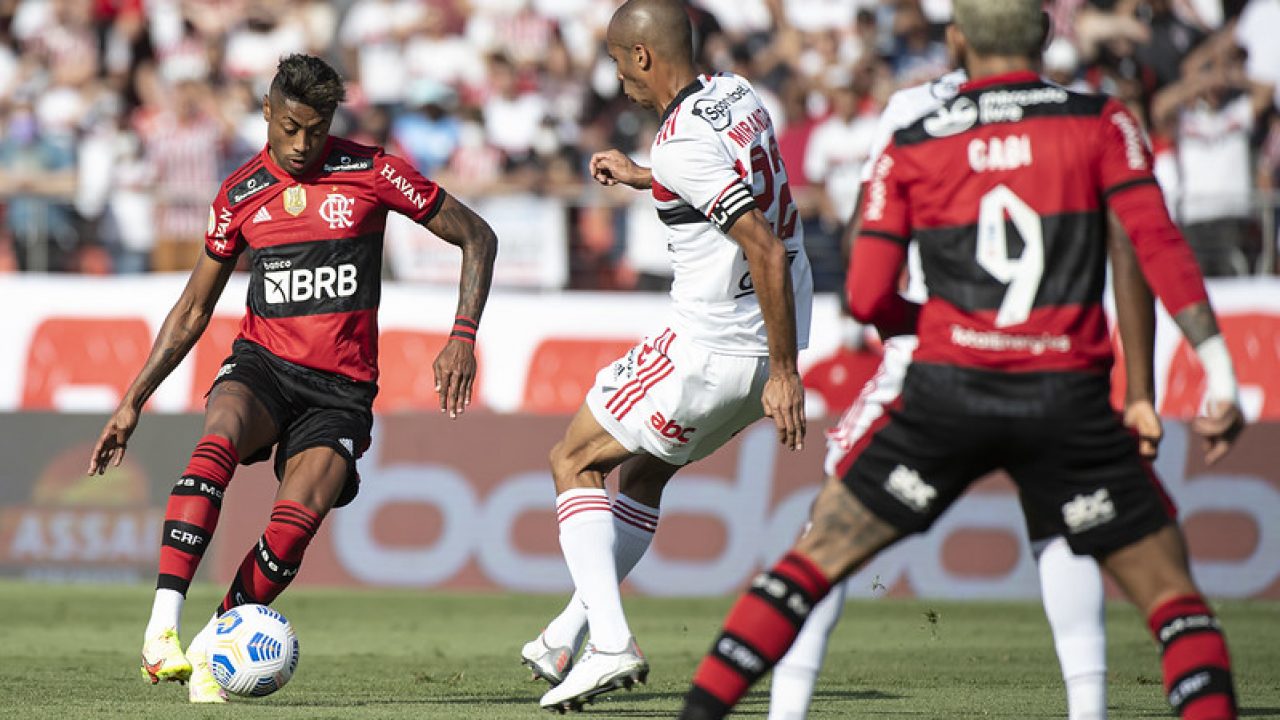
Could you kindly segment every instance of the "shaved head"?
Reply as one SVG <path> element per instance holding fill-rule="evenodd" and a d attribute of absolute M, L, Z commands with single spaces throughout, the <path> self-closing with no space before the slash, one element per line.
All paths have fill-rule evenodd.
<path fill-rule="evenodd" d="M 673 64 L 693 64 L 692 26 L 684 3 L 677 0 L 629 0 L 614 13 L 607 31 L 607 43 L 623 48 L 630 48 L 636 45 L 644 45 L 663 61 Z"/>

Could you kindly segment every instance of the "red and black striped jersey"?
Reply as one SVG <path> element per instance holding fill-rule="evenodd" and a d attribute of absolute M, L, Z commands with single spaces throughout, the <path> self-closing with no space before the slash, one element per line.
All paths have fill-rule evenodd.
<path fill-rule="evenodd" d="M 1170 219 L 1151 171 L 1151 156 L 1139 126 L 1124 106 L 1109 97 L 1073 93 L 1024 71 L 963 84 L 958 95 L 935 112 L 896 132 L 890 146 L 876 163 L 865 191 L 862 232 L 854 249 L 848 291 L 854 313 L 899 328 L 915 314 L 894 291 L 909 239 L 918 241 L 929 297 L 915 322 L 920 342 L 914 361 L 1009 372 L 1105 370 L 1113 360 L 1102 303 L 1106 256 L 1106 209 L 1114 210 L 1126 229 L 1151 286 L 1172 314 L 1206 297 L 1203 281 L 1189 248 Z"/>
<path fill-rule="evenodd" d="M 384 228 L 388 211 L 396 211 L 422 224 L 431 219 L 444 201 L 444 191 L 404 160 L 373 147 L 331 136 L 315 169 L 295 178 L 275 164 L 265 148 L 225 180 L 211 207 L 205 252 L 216 261 L 231 262 L 246 249 L 250 252 L 251 273 L 246 312 L 239 335 L 289 362 L 363 382 L 377 381 L 377 311 L 380 299 Z"/>

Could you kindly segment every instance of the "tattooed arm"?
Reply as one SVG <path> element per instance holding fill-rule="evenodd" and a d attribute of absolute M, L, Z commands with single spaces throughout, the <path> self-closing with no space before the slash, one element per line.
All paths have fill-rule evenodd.
<path fill-rule="evenodd" d="M 104 473 L 109 465 L 118 466 L 123 458 L 128 439 L 136 428 L 142 407 L 159 386 L 185 357 L 208 325 L 215 303 L 220 296 L 234 268 L 234 262 L 218 262 L 202 253 L 180 297 L 165 319 L 147 360 L 104 428 L 92 452 L 88 471 L 90 475 Z"/>
<path fill-rule="evenodd" d="M 476 366 L 474 347 L 476 331 L 489 294 L 497 248 L 497 238 L 490 226 L 473 211 L 447 194 L 438 210 L 425 226 L 438 237 L 462 250 L 463 257 L 454 331 L 434 363 L 436 386 L 441 402 L 441 412 L 456 418 L 471 401 Z"/>

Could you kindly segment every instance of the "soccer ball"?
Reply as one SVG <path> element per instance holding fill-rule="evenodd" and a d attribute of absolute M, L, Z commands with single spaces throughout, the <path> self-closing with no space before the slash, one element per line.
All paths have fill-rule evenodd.
<path fill-rule="evenodd" d="M 299 644 L 293 627 L 281 613 L 266 606 L 255 604 L 237 606 L 225 613 L 218 619 L 208 653 L 210 669 L 218 682 L 229 693 L 242 696 L 265 696 L 277 691 L 289 681 L 295 671 L 299 657 Z"/>

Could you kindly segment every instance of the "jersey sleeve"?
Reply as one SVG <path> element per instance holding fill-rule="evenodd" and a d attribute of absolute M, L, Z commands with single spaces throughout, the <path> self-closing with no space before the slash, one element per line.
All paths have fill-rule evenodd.
<path fill-rule="evenodd" d="M 379 152 L 375 158 L 375 168 L 374 189 L 376 197 L 389 209 L 403 215 L 420 224 L 424 224 L 432 219 L 443 203 L 445 192 L 441 187 L 421 174 L 408 162 L 397 156 Z"/>
<path fill-rule="evenodd" d="M 911 217 L 905 186 L 907 171 L 903 158 L 895 146 L 890 145 L 874 163 L 870 178 L 864 191 L 860 237 L 872 237 L 894 242 L 906 246 L 911 239 Z"/>
<path fill-rule="evenodd" d="M 894 134 L 899 128 L 905 126 L 902 122 L 902 116 L 907 112 L 901 90 L 891 96 L 883 111 L 877 121 L 867 160 L 862 166 L 860 181 L 865 184 L 871 181 L 874 167 L 877 161 L 891 143 Z"/>
<path fill-rule="evenodd" d="M 234 261 L 246 246 L 246 243 L 240 230 L 243 223 L 238 212 L 232 210 L 225 185 L 219 192 L 210 207 L 208 223 L 205 240 L 205 252 L 211 258 L 220 262 Z"/>
<path fill-rule="evenodd" d="M 1152 155 L 1134 117 L 1121 105 L 1113 100 L 1107 103 L 1101 118 L 1100 136 L 1095 146 L 1099 154 L 1097 161 L 1099 187 L 1109 207 L 1117 216 L 1134 246 L 1137 257 L 1151 288 L 1172 316 L 1192 304 L 1208 300 L 1203 278 L 1192 251 L 1170 217 L 1161 191 L 1152 172 Z"/>
<path fill-rule="evenodd" d="M 670 138 L 653 150 L 652 157 L 652 172 L 654 181 L 690 205 L 726 233 L 739 218 L 756 208 L 751 189 L 744 183 L 745 169 L 739 174 L 738 162 L 715 136 L 691 133 Z"/>

